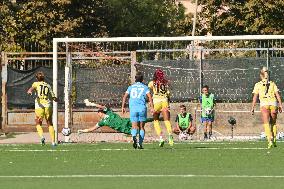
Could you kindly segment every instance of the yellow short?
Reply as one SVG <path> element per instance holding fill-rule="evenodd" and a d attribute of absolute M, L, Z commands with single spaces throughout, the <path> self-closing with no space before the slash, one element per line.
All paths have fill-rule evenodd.
<path fill-rule="evenodd" d="M 265 105 L 260 107 L 262 108 L 260 109 L 265 109 L 271 111 L 278 111 L 278 107 L 273 105 Z"/>
<path fill-rule="evenodd" d="M 160 102 L 155 102 L 154 105 L 154 111 L 156 112 L 160 112 L 164 109 L 168 108 L 169 107 L 169 103 L 166 101 L 158 101 Z"/>
<path fill-rule="evenodd" d="M 35 114 L 37 118 L 39 118 L 49 120 L 52 116 L 52 107 L 42 107 L 44 108 L 39 108 L 35 109 Z"/>

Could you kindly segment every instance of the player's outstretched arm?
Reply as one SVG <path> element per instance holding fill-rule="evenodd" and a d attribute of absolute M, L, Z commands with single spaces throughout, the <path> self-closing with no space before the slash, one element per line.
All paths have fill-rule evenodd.
<path fill-rule="evenodd" d="M 282 102 L 281 97 L 278 91 L 275 93 L 275 95 L 278 101 L 278 109 L 281 114 L 283 110 L 282 106 Z"/>
<path fill-rule="evenodd" d="M 251 112 L 253 116 L 254 114 L 254 110 L 257 100 L 258 94 L 254 93 L 252 105 Z"/>
<path fill-rule="evenodd" d="M 53 101 L 58 102 L 58 99 L 55 95 L 55 94 L 52 89 L 50 85 L 48 85 L 50 95 L 51 95 Z"/>
<path fill-rule="evenodd" d="M 129 94 L 126 92 L 123 97 L 122 102 L 122 104 L 121 111 L 123 115 L 126 111 L 125 108 L 125 103 L 127 98 Z"/>
<path fill-rule="evenodd" d="M 85 99 L 84 102 L 86 106 L 90 106 L 103 109 L 105 108 L 105 106 L 92 102 L 89 101 L 89 99 Z"/>
<path fill-rule="evenodd" d="M 90 128 L 80 130 L 76 131 L 79 133 L 78 134 L 91 132 L 96 130 L 101 127 L 97 124 L 96 125 Z"/>
<path fill-rule="evenodd" d="M 150 109 L 151 113 L 155 113 L 154 112 L 153 99 L 150 93 L 147 93 L 147 96 L 149 101 Z"/>
<path fill-rule="evenodd" d="M 182 132 L 179 126 L 178 122 L 176 122 L 176 130 L 179 130 L 177 131 Z"/>
<path fill-rule="evenodd" d="M 32 94 L 34 90 L 34 88 L 32 87 L 30 87 L 27 92 L 27 94 L 32 95 Z"/>

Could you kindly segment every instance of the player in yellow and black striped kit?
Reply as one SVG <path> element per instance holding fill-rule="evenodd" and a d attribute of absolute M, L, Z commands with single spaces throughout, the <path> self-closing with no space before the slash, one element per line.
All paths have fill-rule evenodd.
<path fill-rule="evenodd" d="M 43 131 L 42 126 L 43 119 L 47 119 L 46 120 L 51 138 L 52 145 L 55 146 L 55 132 L 53 127 L 52 118 L 52 100 L 57 101 L 57 99 L 50 85 L 44 81 L 44 73 L 40 71 L 40 72 L 36 73 L 36 77 L 37 81 L 33 83 L 31 88 L 26 92 L 31 95 L 33 95 L 32 94 L 34 90 L 36 94 L 35 105 L 35 114 L 36 128 L 39 135 L 41 139 L 41 144 L 45 146 L 45 139 L 43 135 Z"/>
<path fill-rule="evenodd" d="M 164 144 L 162 133 L 159 122 L 159 117 L 160 113 L 162 113 L 165 125 L 168 133 L 170 146 L 173 146 L 174 143 L 172 133 L 172 129 L 170 121 L 169 100 L 169 94 L 170 96 L 168 81 L 165 77 L 164 73 L 161 69 L 157 69 L 154 74 L 153 80 L 149 82 L 148 86 L 153 92 L 153 97 L 154 113 L 153 118 L 154 116 L 154 127 L 158 136 L 160 137 L 160 141 L 159 145 L 161 148 Z"/>

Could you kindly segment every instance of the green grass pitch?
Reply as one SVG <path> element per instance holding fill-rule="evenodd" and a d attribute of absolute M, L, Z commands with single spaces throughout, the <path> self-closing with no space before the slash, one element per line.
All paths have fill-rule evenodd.
<path fill-rule="evenodd" d="M 278 143 L 278 148 L 266 149 L 266 142 L 194 142 L 188 143 L 175 144 L 173 148 L 167 145 L 163 148 L 158 147 L 158 143 L 148 144 L 144 144 L 145 150 L 133 150 L 131 144 L 123 143 L 74 144 L 59 145 L 55 149 L 48 145 L 44 146 L 36 145 L 0 145 L 1 158 L 0 161 L 0 182 L 1 188 L 25 188 L 29 189 L 33 188 L 46 189 L 56 188 L 65 189 L 113 188 L 117 189 L 134 188 L 142 188 L 146 189 L 151 188 L 188 188 L 192 189 L 199 188 L 208 188 L 213 189 L 228 188 L 232 189 L 237 188 L 263 189 L 272 188 L 282 188 L 284 185 L 284 143 Z"/>

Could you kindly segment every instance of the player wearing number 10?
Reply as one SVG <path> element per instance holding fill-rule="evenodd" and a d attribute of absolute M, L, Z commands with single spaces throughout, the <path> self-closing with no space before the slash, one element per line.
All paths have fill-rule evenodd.
<path fill-rule="evenodd" d="M 133 85 L 129 86 L 123 98 L 122 105 L 122 113 L 125 113 L 125 102 L 127 97 L 130 96 L 129 101 L 130 118 L 132 125 L 131 134 L 133 138 L 133 146 L 136 150 L 137 146 L 140 149 L 143 149 L 142 144 L 144 139 L 145 133 L 144 126 L 147 118 L 147 114 L 146 99 L 148 96 L 150 106 L 151 108 L 151 112 L 153 112 L 153 108 L 152 99 L 149 89 L 146 85 L 142 83 L 143 81 L 143 76 L 141 72 L 138 72 L 135 77 L 135 82 Z M 137 145 L 137 141 L 136 136 L 139 129 L 139 144 Z"/>
<path fill-rule="evenodd" d="M 57 101 L 57 99 L 51 88 L 49 84 L 44 81 L 44 73 L 40 71 L 36 73 L 36 78 L 38 81 L 33 83 L 31 88 L 26 92 L 31 95 L 32 95 L 33 91 L 37 92 L 36 93 L 35 106 L 35 111 L 36 119 L 35 117 L 37 131 L 41 139 L 41 144 L 44 145 L 45 143 L 45 138 L 43 137 L 43 133 L 42 124 L 44 117 L 49 127 L 49 131 L 51 138 L 53 147 L 54 145 L 55 147 L 55 133 L 52 122 L 52 100 Z"/>

